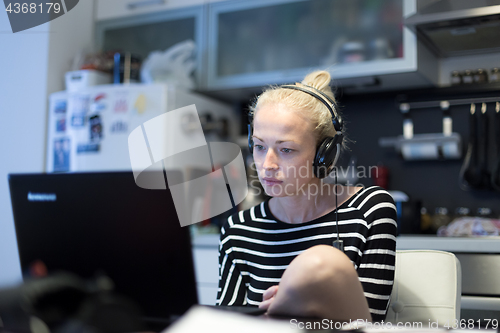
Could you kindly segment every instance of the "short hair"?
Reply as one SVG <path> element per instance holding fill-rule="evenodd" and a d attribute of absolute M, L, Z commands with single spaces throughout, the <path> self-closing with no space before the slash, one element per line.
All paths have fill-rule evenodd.
<path fill-rule="evenodd" d="M 284 88 L 278 85 L 274 85 L 269 87 L 256 97 L 249 109 L 249 114 L 252 120 L 260 108 L 265 105 L 274 104 L 283 104 L 288 107 L 290 111 L 297 112 L 309 119 L 315 127 L 314 131 L 318 144 L 323 141 L 326 137 L 332 137 L 337 133 L 332 122 L 332 117 L 330 112 L 320 100 L 306 93 L 296 90 Z M 338 117 L 341 117 L 337 105 L 334 95 L 330 87 L 331 75 L 326 71 L 313 71 L 304 77 L 303 82 L 295 84 L 306 89 L 314 88 L 329 96 L 335 103 L 334 110 Z M 345 137 L 345 126 L 343 126 L 343 132 Z"/>

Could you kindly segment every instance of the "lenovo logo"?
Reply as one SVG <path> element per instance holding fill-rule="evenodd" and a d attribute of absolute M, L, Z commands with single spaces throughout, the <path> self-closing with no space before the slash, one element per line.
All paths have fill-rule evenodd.
<path fill-rule="evenodd" d="M 56 201 L 57 197 L 56 198 L 56 194 L 52 193 L 34 193 L 28 192 L 28 197 L 27 195 L 28 201 Z"/>

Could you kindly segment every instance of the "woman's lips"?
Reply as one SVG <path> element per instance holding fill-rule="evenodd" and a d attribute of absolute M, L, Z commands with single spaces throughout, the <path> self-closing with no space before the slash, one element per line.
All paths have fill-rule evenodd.
<path fill-rule="evenodd" d="M 264 184 L 265 185 L 271 186 L 274 185 L 280 184 L 284 181 L 280 181 L 275 179 L 269 179 L 263 178 L 262 181 Z"/>

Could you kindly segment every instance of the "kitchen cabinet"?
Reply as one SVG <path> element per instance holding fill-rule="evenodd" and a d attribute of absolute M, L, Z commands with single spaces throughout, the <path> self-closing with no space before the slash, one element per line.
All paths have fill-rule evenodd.
<path fill-rule="evenodd" d="M 176 9 L 193 6 L 225 1 L 228 0 L 96 0 L 96 21 L 118 18 L 121 18 L 143 14 L 154 13 L 160 11 Z"/>
<path fill-rule="evenodd" d="M 196 80 L 198 89 L 213 93 L 236 88 L 254 88 L 276 83 L 285 83 L 299 80 L 307 73 L 315 69 L 326 69 L 330 71 L 337 84 L 346 87 L 363 88 L 363 92 L 435 86 L 439 76 L 438 62 L 432 53 L 417 41 L 415 33 L 403 26 L 403 19 L 415 11 L 415 0 L 351 1 L 331 0 L 191 0 L 182 2 L 182 8 L 178 0 L 167 1 L 146 0 L 139 6 L 120 0 L 98 0 L 96 33 L 97 47 L 102 50 L 126 50 L 139 55 L 144 59 L 151 51 L 164 50 L 177 43 L 192 38 L 197 44 L 197 61 Z M 113 9 L 112 3 L 116 3 L 117 9 Z"/>
<path fill-rule="evenodd" d="M 176 9 L 157 11 L 150 13 L 144 13 L 132 16 L 109 19 L 97 22 L 96 29 L 96 40 L 98 48 L 103 51 L 111 51 L 120 50 L 127 51 L 139 56 L 144 61 L 152 51 L 163 51 L 178 43 L 182 42 L 189 39 L 196 43 L 196 64 L 195 77 L 198 87 L 201 83 L 202 58 L 204 46 L 204 30 L 205 24 L 204 5 L 199 5 Z M 117 2 L 125 3 L 125 1 L 121 0 Z M 194 3 L 194 1 L 188 1 Z"/>
<path fill-rule="evenodd" d="M 432 54 L 417 42 L 415 34 L 403 26 L 403 19 L 415 11 L 415 1 L 386 0 L 382 1 L 300 0 L 242 0 L 217 3 L 209 5 L 207 87 L 211 90 L 254 87 L 275 83 L 284 83 L 299 80 L 307 73 L 314 69 L 329 69 L 334 79 L 339 79 L 342 85 L 380 85 L 381 79 L 386 85 L 396 87 L 434 85 L 437 81 L 437 61 L 432 61 Z M 409 81 L 393 75 L 403 73 L 418 74 Z"/>
<path fill-rule="evenodd" d="M 142 14 L 153 13 L 160 11 L 169 10 L 204 4 L 206 0 L 97 0 L 96 19 L 98 20 L 105 20 L 115 18 L 120 18 Z"/>

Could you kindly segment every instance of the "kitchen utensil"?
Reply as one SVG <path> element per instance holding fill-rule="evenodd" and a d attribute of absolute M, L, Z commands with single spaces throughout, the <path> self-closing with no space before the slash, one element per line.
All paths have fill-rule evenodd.
<path fill-rule="evenodd" d="M 496 102 L 495 112 L 494 117 L 494 127 L 496 143 L 495 145 L 496 153 L 496 159 L 493 165 L 491 176 L 491 183 L 492 187 L 498 191 L 500 191 L 500 102 Z"/>
<path fill-rule="evenodd" d="M 482 102 L 481 108 L 481 112 L 479 115 L 479 120 L 478 145 L 479 156 L 480 178 L 480 187 L 484 189 L 491 188 L 490 183 L 490 175 L 488 159 L 489 147 L 489 123 L 487 113 L 487 104 Z"/>
<path fill-rule="evenodd" d="M 479 165 L 478 167 L 479 159 L 478 146 L 477 121 L 475 112 L 476 110 L 475 104 L 472 103 L 470 108 L 469 125 L 469 142 L 467 152 L 460 173 L 460 185 L 462 189 L 467 190 L 471 188 L 479 188 L 481 180 Z"/>

